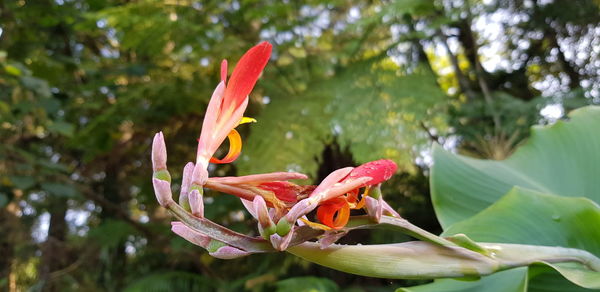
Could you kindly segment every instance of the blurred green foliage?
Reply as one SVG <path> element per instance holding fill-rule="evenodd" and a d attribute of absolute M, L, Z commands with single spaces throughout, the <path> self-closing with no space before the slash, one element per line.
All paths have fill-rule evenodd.
<path fill-rule="evenodd" d="M 220 59 L 228 58 L 233 65 L 246 49 L 261 40 L 273 42 L 276 51 L 252 96 L 247 115 L 257 117 L 259 123 L 243 127 L 244 151 L 236 163 L 217 167 L 212 174 L 219 176 L 268 171 L 299 170 L 310 174 L 313 184 L 336 168 L 385 157 L 398 161 L 401 171 L 384 187 L 386 198 L 409 220 L 435 233 L 440 231 L 429 201 L 428 180 L 431 142 L 462 153 L 485 158 L 505 158 L 529 133 L 530 124 L 553 123 L 565 110 L 600 101 L 598 48 L 600 44 L 598 3 L 591 0 L 569 1 L 451 1 L 447 0 L 331 1 L 59 0 L 0 1 L 0 243 L 0 287 L 10 291 L 33 290 L 56 291 L 187 290 L 210 289 L 223 291 L 288 289 L 290 283 L 307 283 L 302 289 L 336 289 L 354 291 L 387 291 L 411 281 L 390 281 L 353 276 L 318 267 L 283 254 L 256 256 L 228 262 L 217 260 L 169 233 L 169 216 L 156 204 L 150 185 L 149 145 L 154 132 L 164 131 L 169 151 L 169 165 L 175 180 L 186 161 L 194 160 L 195 144 L 207 101 L 218 80 Z M 211 192 L 206 202 L 208 217 L 242 232 L 257 233 L 236 198 Z M 348 242 L 386 242 L 405 239 L 378 232 L 349 234 Z"/>

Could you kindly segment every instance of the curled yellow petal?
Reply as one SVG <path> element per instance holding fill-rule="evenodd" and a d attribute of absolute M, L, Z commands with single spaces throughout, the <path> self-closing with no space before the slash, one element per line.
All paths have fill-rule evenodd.
<path fill-rule="evenodd" d="M 365 191 L 362 196 L 361 200 L 352 208 L 355 209 L 359 209 L 363 208 L 366 202 L 366 197 L 369 196 L 370 187 L 366 187 Z"/>
<path fill-rule="evenodd" d="M 224 158 L 220 159 L 213 157 L 210 159 L 210 163 L 214 163 L 219 164 L 229 163 L 235 161 L 239 156 L 241 152 L 242 148 L 242 140 L 240 134 L 234 129 L 228 134 L 229 146 L 229 150 L 227 154 Z"/>
<path fill-rule="evenodd" d="M 332 229 L 332 228 L 323 224 L 318 223 L 310 221 L 304 218 L 301 218 L 299 219 L 310 227 L 314 229 L 327 231 Z"/>
<path fill-rule="evenodd" d="M 243 118 L 239 121 L 238 125 L 242 124 L 251 123 L 256 123 L 257 121 L 256 119 L 248 117 L 241 117 Z"/>

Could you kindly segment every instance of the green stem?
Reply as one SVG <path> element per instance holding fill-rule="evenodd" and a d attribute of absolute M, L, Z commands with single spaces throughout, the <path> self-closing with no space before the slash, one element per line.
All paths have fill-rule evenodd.
<path fill-rule="evenodd" d="M 490 257 L 499 260 L 502 264 L 501 269 L 507 269 L 522 266 L 526 266 L 538 262 L 556 263 L 565 262 L 576 262 L 585 265 L 588 269 L 600 272 L 600 259 L 594 255 L 584 250 L 572 248 L 541 246 L 514 244 L 492 243 L 477 243 L 490 251 Z"/>
<path fill-rule="evenodd" d="M 477 243 L 491 252 L 489 256 L 461 247 L 442 246 L 429 242 L 419 242 L 415 241 L 396 244 L 370 245 L 340 245 L 334 244 L 322 250 L 318 244 L 309 242 L 289 248 L 287 251 L 308 261 L 345 272 L 364 276 L 395 279 L 419 279 L 480 277 L 511 268 L 526 266 L 536 263 L 559 263 L 574 262 L 582 264 L 589 268 L 591 272 L 600 272 L 600 260 L 592 254 L 583 250 L 569 248 L 513 244 Z"/>
<path fill-rule="evenodd" d="M 380 219 L 379 223 L 375 222 L 371 217 L 365 216 L 356 216 L 351 219 L 347 226 L 347 230 L 381 228 L 398 231 L 411 236 L 417 239 L 433 243 L 442 246 L 453 247 L 457 247 L 458 245 L 448 240 L 422 229 L 406 220 L 402 218 L 398 218 L 384 215 Z"/>

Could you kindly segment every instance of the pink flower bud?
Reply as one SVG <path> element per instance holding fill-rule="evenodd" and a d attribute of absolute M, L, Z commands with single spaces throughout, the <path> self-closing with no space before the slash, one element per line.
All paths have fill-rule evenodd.
<path fill-rule="evenodd" d="M 191 211 L 193 215 L 197 217 L 202 218 L 204 217 L 204 209 L 203 198 L 198 189 L 194 189 L 189 193 L 189 197 L 188 198 Z"/>
<path fill-rule="evenodd" d="M 288 234 L 282 237 L 276 233 L 271 235 L 270 238 L 272 245 L 276 250 L 282 251 L 286 250 L 290 243 L 293 235 L 293 228 Z"/>
<path fill-rule="evenodd" d="M 207 249 L 211 240 L 208 236 L 196 231 L 185 225 L 181 222 L 171 222 L 172 226 L 171 230 L 175 233 L 181 237 L 194 244 L 202 247 Z"/>
<path fill-rule="evenodd" d="M 166 207 L 174 202 L 172 198 L 171 188 L 170 187 L 170 183 L 167 181 L 156 178 L 152 179 L 154 190 L 157 200 L 161 206 Z"/>
<path fill-rule="evenodd" d="M 167 156 L 166 147 L 163 134 L 162 132 L 158 132 L 153 138 L 152 151 L 152 159 L 153 171 L 156 172 L 162 170 L 164 170 L 168 167 L 166 166 Z"/>
<path fill-rule="evenodd" d="M 218 249 L 214 252 L 210 252 L 209 254 L 214 257 L 216 258 L 223 259 L 233 259 L 242 257 L 246 256 L 250 254 L 249 252 L 241 250 L 237 248 L 229 246 L 223 246 Z"/>
<path fill-rule="evenodd" d="M 275 225 L 271 218 L 270 218 L 267 206 L 265 200 L 260 196 L 255 196 L 255 197 L 253 201 L 253 207 L 259 223 L 262 227 L 263 229 L 267 229 Z"/>
<path fill-rule="evenodd" d="M 192 176 L 194 168 L 194 163 L 190 162 L 185 165 L 183 172 L 181 188 L 180 192 L 180 196 L 187 195 L 192 181 Z"/>
<path fill-rule="evenodd" d="M 376 222 L 379 222 L 381 218 L 383 211 L 383 207 L 381 203 L 382 201 L 383 203 L 382 196 L 380 196 L 379 199 L 375 199 L 371 197 L 366 197 L 366 201 L 365 205 L 367 212 L 367 213 L 370 217 L 374 218 Z"/>

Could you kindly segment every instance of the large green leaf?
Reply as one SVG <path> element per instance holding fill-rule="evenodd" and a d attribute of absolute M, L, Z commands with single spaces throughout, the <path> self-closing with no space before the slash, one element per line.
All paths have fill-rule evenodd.
<path fill-rule="evenodd" d="M 600 171 L 600 137 L 593 134 L 593 129 L 600 127 L 600 107 L 585 107 L 569 114 L 570 121 L 560 121 L 549 127 L 534 127 L 529 141 L 515 152 L 510 158 L 503 161 L 480 160 L 452 154 L 438 147 L 434 151 L 434 164 L 431 177 L 433 203 L 439 220 L 445 230 L 444 235 L 464 233 L 474 240 L 481 242 L 498 242 L 570 247 L 586 250 L 600 256 L 600 229 L 593 227 L 600 226 L 600 209 L 596 203 L 600 201 L 600 181 L 595 178 Z M 586 290 L 572 283 L 589 288 L 600 288 L 600 274 L 580 264 L 555 264 L 541 263 L 528 268 L 495 274 L 474 282 L 460 282 L 448 279 L 438 280 L 431 284 L 406 291 L 493 291 L 499 287 L 504 291 L 522 291 L 523 288 L 512 287 L 516 278 L 528 277 L 527 291 L 573 291 Z"/>
<path fill-rule="evenodd" d="M 494 204 L 472 217 L 453 225 L 443 233 L 447 236 L 462 233 L 479 242 L 515 243 L 537 245 L 571 247 L 585 250 L 600 257 L 600 229 L 594 227 L 600 226 L 600 207 L 589 199 L 583 198 L 573 198 L 550 195 L 516 187 Z M 563 280 L 555 273 L 548 273 L 542 268 L 535 266 L 529 269 L 519 269 L 511 273 L 504 272 L 483 278 L 479 281 L 466 283 L 448 279 L 440 280 L 428 285 L 405 291 L 483 291 L 481 287 L 485 287 L 486 291 L 494 291 L 498 287 L 504 287 L 502 291 L 524 291 L 519 287 L 512 287 L 516 277 L 529 277 L 528 291 L 575 291 L 583 290 L 572 283 L 589 288 L 600 289 L 600 273 L 578 263 L 565 263 L 557 264 L 539 263 L 553 268 L 573 283 Z"/>
<path fill-rule="evenodd" d="M 327 292 L 334 292 L 339 291 L 339 288 L 335 282 L 326 278 L 310 277 L 297 277 L 295 278 L 291 278 L 279 281 L 276 284 L 277 288 L 276 292 L 310 292 L 314 291 Z"/>
<path fill-rule="evenodd" d="M 525 292 L 527 287 L 527 269 L 525 267 L 504 271 L 487 276 L 476 282 L 470 281 L 465 281 L 450 279 L 445 279 L 437 280 L 429 284 L 407 288 L 400 288 L 395 292 L 429 292 L 433 291 L 442 292 L 478 292 L 482 291 L 489 292 L 504 292 L 508 291 L 521 292 Z"/>
<path fill-rule="evenodd" d="M 569 116 L 571 121 L 559 121 L 554 125 L 546 127 L 534 127 L 530 140 L 509 158 L 503 161 L 480 160 L 452 154 L 437 147 L 434 151 L 434 164 L 431 175 L 432 199 L 438 219 L 444 228 L 474 215 L 496 201 L 514 186 L 520 186 L 545 193 L 573 197 L 586 197 L 600 203 L 600 180 L 596 179 L 600 171 L 600 136 L 594 133 L 600 126 L 600 107 L 586 107 L 572 112 Z"/>
<path fill-rule="evenodd" d="M 489 242 L 512 243 L 570 247 L 583 249 L 600 256 L 600 228 L 594 228 L 600 225 L 600 208 L 597 204 L 586 198 L 573 198 L 544 194 L 530 190 L 517 187 L 510 191 L 497 202 L 476 215 L 468 219 L 455 224 L 444 231 L 443 235 L 448 236 L 460 233 L 464 233 L 472 239 L 479 242 Z"/>
<path fill-rule="evenodd" d="M 150 274 L 134 281 L 123 290 L 127 292 L 158 292 L 181 291 L 205 291 L 214 289 L 216 281 L 209 279 L 205 276 L 183 271 L 165 271 L 165 272 Z"/>
<path fill-rule="evenodd" d="M 568 247 L 579 248 L 600 256 L 600 229 L 595 227 L 600 226 L 600 207 L 589 199 L 583 198 L 572 198 L 543 194 L 534 191 L 518 188 L 514 188 L 505 196 L 488 208 L 469 219 L 453 225 L 445 231 L 444 235 L 463 233 L 474 240 L 482 242 L 496 242 Z M 569 280 L 582 286 L 600 289 L 600 273 L 592 271 L 581 265 L 569 264 L 556 264 L 551 266 Z M 548 278 L 541 276 L 538 280 L 533 282 L 531 286 L 544 285 Z M 570 291 L 574 286 L 564 282 L 559 291 Z"/>

